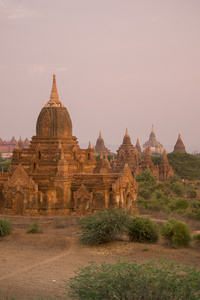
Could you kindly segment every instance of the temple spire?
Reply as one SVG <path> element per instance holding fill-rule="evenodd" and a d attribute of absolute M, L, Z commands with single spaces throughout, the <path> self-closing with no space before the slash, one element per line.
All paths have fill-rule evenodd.
<path fill-rule="evenodd" d="M 152 126 L 152 133 L 154 133 L 153 123 Z"/>
<path fill-rule="evenodd" d="M 91 146 L 91 142 L 89 141 L 88 149 L 89 149 L 93 148 Z"/>
<path fill-rule="evenodd" d="M 62 103 L 59 100 L 59 96 L 57 91 L 56 80 L 55 74 L 53 74 L 53 81 L 51 93 L 50 97 L 50 101 L 47 103 L 51 106 L 58 106 Z"/>
<path fill-rule="evenodd" d="M 101 140 L 102 138 L 101 131 L 100 130 L 99 137 Z"/>
<path fill-rule="evenodd" d="M 126 127 L 126 131 L 125 135 L 128 136 L 129 134 L 128 133 L 128 129 Z"/>

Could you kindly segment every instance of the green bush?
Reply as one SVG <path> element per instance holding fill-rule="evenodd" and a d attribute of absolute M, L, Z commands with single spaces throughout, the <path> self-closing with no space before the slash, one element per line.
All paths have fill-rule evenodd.
<path fill-rule="evenodd" d="M 11 222 L 7 219 L 0 219 L 0 237 L 2 237 L 6 235 L 9 235 L 12 231 L 12 227 Z"/>
<path fill-rule="evenodd" d="M 130 223 L 128 233 L 130 240 L 134 242 L 147 243 L 155 243 L 158 241 L 159 237 L 157 229 L 157 225 L 152 221 L 148 218 L 135 217 L 137 218 L 133 218 Z"/>
<path fill-rule="evenodd" d="M 168 205 L 167 204 L 167 209 L 168 207 L 169 211 L 173 211 L 178 210 L 187 209 L 189 207 L 189 203 L 186 199 L 182 198 L 175 198 L 171 199 Z"/>
<path fill-rule="evenodd" d="M 194 201 L 191 205 L 191 211 L 194 215 L 197 220 L 200 220 L 200 200 L 196 201 Z"/>
<path fill-rule="evenodd" d="M 166 224 L 162 227 L 161 231 L 161 235 L 167 240 L 169 241 L 171 246 L 174 248 L 184 247 L 189 246 L 190 240 L 191 242 L 191 237 L 189 228 L 185 223 L 174 219 L 170 219 L 170 220 L 166 222 Z"/>
<path fill-rule="evenodd" d="M 190 189 L 188 193 L 188 197 L 191 198 L 196 198 L 197 196 L 197 191 L 194 189 Z"/>
<path fill-rule="evenodd" d="M 140 191 L 139 189 L 138 195 L 142 197 L 147 200 L 148 198 L 149 200 L 151 196 L 151 192 L 147 189 L 141 189 Z"/>
<path fill-rule="evenodd" d="M 142 182 L 146 184 L 144 185 L 151 185 L 156 184 L 157 181 L 156 178 L 150 170 L 145 170 L 135 176 L 135 178 L 137 182 Z"/>
<path fill-rule="evenodd" d="M 182 184 L 178 182 L 176 182 L 173 186 L 172 190 L 173 190 L 174 193 L 178 196 L 183 196 L 184 194 L 184 189 L 183 184 Z"/>
<path fill-rule="evenodd" d="M 27 234 L 32 233 L 30 234 L 41 233 L 41 228 L 40 230 L 39 224 L 40 223 L 36 222 L 34 223 L 33 223 L 31 227 L 26 231 Z"/>
<path fill-rule="evenodd" d="M 146 208 L 152 210 L 159 211 L 163 210 L 164 206 L 165 207 L 167 203 L 168 205 L 169 200 L 167 196 L 165 196 L 164 192 L 161 190 L 155 190 L 152 195 L 151 199 L 147 201 L 146 206 Z"/>
<path fill-rule="evenodd" d="M 89 266 L 81 268 L 76 272 L 74 277 L 70 278 L 64 287 L 67 289 L 68 295 L 71 299 L 90 300 L 96 299 L 99 300 L 111 299 L 128 300 L 147 300 L 151 299 L 158 300 L 168 300 L 173 299 L 178 300 L 186 300 L 191 299 L 196 300 L 200 299 L 200 271 L 196 268 L 188 266 L 180 266 L 180 264 L 173 262 L 168 263 L 164 260 L 161 261 L 144 263 L 140 265 L 135 262 L 123 261 L 119 261 L 115 264 L 109 264 L 103 263 L 100 265 L 93 263 Z"/>
<path fill-rule="evenodd" d="M 82 218 L 78 222 L 80 232 L 78 232 L 80 242 L 83 244 L 96 245 L 106 243 L 114 239 L 115 235 L 126 231 L 130 221 L 130 216 L 128 212 L 121 209 L 106 210 L 104 209 Z"/>
<path fill-rule="evenodd" d="M 181 179 L 175 174 L 171 177 L 170 177 L 169 181 L 171 185 L 177 182 L 181 182 Z"/>
<path fill-rule="evenodd" d="M 2 172 L 7 172 L 10 165 L 11 160 L 9 159 L 4 159 L 6 160 L 3 159 L 1 163 L 0 161 L 0 168 L 1 172 L 4 171 Z"/>
<path fill-rule="evenodd" d="M 193 240 L 199 243 L 200 243 L 200 234 L 197 234 L 193 236 Z"/>

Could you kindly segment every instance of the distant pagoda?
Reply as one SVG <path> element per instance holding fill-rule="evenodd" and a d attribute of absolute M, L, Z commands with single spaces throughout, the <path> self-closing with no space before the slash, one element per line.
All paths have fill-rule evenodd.
<path fill-rule="evenodd" d="M 96 142 L 95 151 L 95 152 L 100 154 L 102 153 L 104 155 L 110 155 L 111 153 L 111 151 L 106 147 L 105 146 L 104 141 L 101 134 L 101 132 L 100 130 L 99 137 Z"/>
<path fill-rule="evenodd" d="M 125 164 L 128 164 L 129 166 L 129 167 L 133 173 L 137 172 L 138 168 L 138 151 L 133 145 L 131 141 L 131 139 L 128 133 L 128 132 L 127 128 L 124 136 L 122 145 L 121 145 L 117 151 L 117 165 L 120 170 L 122 170 Z"/>
<path fill-rule="evenodd" d="M 174 151 L 173 152 L 187 153 L 186 152 L 185 147 L 181 138 L 181 137 L 180 133 L 179 133 L 177 141 L 174 147 Z"/>
<path fill-rule="evenodd" d="M 152 130 L 149 137 L 149 140 L 143 144 L 143 151 L 144 153 L 149 146 L 151 153 L 153 153 L 162 154 L 164 150 L 163 146 L 160 142 L 156 140 L 156 137 L 154 132 L 153 125 L 152 126 Z"/>
<path fill-rule="evenodd" d="M 137 149 L 139 156 L 141 153 L 141 148 L 138 137 L 137 140 L 135 147 Z"/>

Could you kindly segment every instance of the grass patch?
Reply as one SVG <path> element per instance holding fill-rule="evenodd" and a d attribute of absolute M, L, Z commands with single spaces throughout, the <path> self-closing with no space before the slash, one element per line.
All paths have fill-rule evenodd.
<path fill-rule="evenodd" d="M 32 234 L 41 233 L 41 230 L 38 222 L 36 222 L 32 224 L 30 228 L 25 232 L 28 234 Z"/>
<path fill-rule="evenodd" d="M 11 234 L 12 230 L 12 226 L 10 221 L 7 219 L 3 219 L 5 218 L 1 219 L 0 220 L 0 237 L 4 237 L 3 236 Z"/>

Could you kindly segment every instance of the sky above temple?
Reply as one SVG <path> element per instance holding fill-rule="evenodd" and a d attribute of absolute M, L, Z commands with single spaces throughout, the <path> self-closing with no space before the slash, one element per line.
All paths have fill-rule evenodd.
<path fill-rule="evenodd" d="M 196 0 L 45 0 L 0 0 L 0 79 L 1 85 L 0 138 L 8 140 L 13 136 L 19 140 L 20 134 L 23 139 L 32 137 L 35 133 L 35 127 L 38 115 L 45 103 L 49 101 L 52 83 L 53 73 L 56 74 L 57 86 L 60 99 L 69 111 L 73 126 L 73 133 L 78 139 L 79 143 L 95 143 L 101 130 L 106 145 L 120 146 L 127 127 L 133 144 L 139 138 L 141 145 L 148 139 L 153 123 L 156 137 L 168 151 L 172 150 L 180 132 L 187 151 L 200 151 L 200 1 Z"/>

